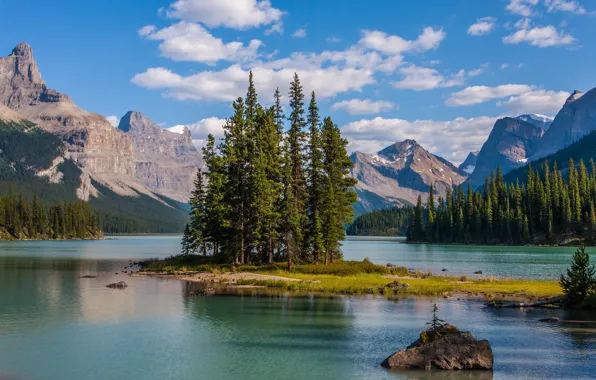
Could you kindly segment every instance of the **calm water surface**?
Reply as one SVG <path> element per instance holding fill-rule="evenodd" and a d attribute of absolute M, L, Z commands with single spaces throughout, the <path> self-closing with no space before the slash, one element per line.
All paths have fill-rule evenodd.
<path fill-rule="evenodd" d="M 596 316 L 541 310 L 487 310 L 478 302 L 437 299 L 411 298 L 392 301 L 381 298 L 259 296 L 194 297 L 188 295 L 197 284 L 150 278 L 129 278 L 121 272 L 129 260 L 170 255 L 178 250 L 180 237 L 170 236 L 123 237 L 99 242 L 20 242 L 0 244 L 0 379 L 39 380 L 88 379 L 394 379 L 512 379 L 532 378 L 589 379 L 596 373 Z M 431 302 L 437 302 L 443 319 L 470 330 L 491 342 L 495 355 L 495 373 L 392 372 L 379 367 L 379 362 L 393 351 L 411 343 L 428 320 Z M 433 260 L 453 272 L 484 269 L 506 274 L 507 268 L 534 262 L 543 269 L 526 269 L 528 273 L 553 272 L 568 261 L 569 250 L 552 249 L 559 261 L 531 249 L 489 249 L 483 261 L 480 248 L 442 247 L 411 246 L 377 240 L 347 242 L 344 248 L 346 258 L 362 259 L 365 255 L 376 261 L 436 270 Z M 565 322 L 554 325 L 537 322 L 546 315 L 560 316 Z M 125 290 L 108 289 L 104 285 L 124 279 L 129 285 Z M 97 275 L 96 279 L 79 279 L 86 274 Z"/>

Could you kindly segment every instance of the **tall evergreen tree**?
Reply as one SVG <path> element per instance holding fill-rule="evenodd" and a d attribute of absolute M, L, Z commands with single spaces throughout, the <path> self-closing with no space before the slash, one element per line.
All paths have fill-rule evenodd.
<path fill-rule="evenodd" d="M 321 145 L 321 136 L 319 111 L 316 100 L 315 93 L 312 92 L 307 118 L 310 129 L 309 137 L 308 154 L 309 167 L 308 168 L 308 191 L 309 195 L 308 212 L 309 221 L 308 228 L 308 246 L 307 251 L 312 252 L 312 259 L 317 263 L 324 249 L 324 247 L 321 218 L 319 206 L 322 202 L 324 193 L 323 153 Z"/>

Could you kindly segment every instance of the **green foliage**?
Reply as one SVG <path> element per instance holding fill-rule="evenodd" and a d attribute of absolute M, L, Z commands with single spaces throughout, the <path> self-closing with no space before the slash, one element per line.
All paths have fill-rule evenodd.
<path fill-rule="evenodd" d="M 321 125 L 315 95 L 312 94 L 307 121 L 304 116 L 304 97 L 298 76 L 294 77 L 289 95 L 290 103 L 289 130 L 284 134 L 283 122 L 284 118 L 279 89 L 275 94 L 275 106 L 266 109 L 259 104 L 251 72 L 246 100 L 239 98 L 233 103 L 234 113 L 224 127 L 225 137 L 218 145 L 211 135 L 203 151 L 203 157 L 207 167 L 204 180 L 196 180 L 191 207 L 190 222 L 185 232 L 182 248 L 184 253 L 210 252 L 214 255 L 223 256 L 228 263 L 243 264 L 264 264 L 285 259 L 288 267 L 305 262 L 330 262 L 341 257 L 339 242 L 345 238 L 345 225 L 352 220 L 352 204 L 357 199 L 352 189 L 355 183 L 348 172 L 352 165 L 346 152 L 347 140 L 342 138 L 338 127 L 328 117 Z M 308 135 L 304 130 L 308 123 L 310 129 Z"/>
<path fill-rule="evenodd" d="M 586 297 L 596 294 L 596 270 L 594 266 L 589 264 L 589 255 L 586 251 L 584 246 L 579 246 L 573 256 L 571 265 L 564 275 L 561 275 L 560 280 L 560 284 L 569 301 L 573 304 L 579 305 L 584 301 Z"/>
<path fill-rule="evenodd" d="M 414 211 L 410 211 L 412 223 L 408 230 L 408 241 L 417 241 L 451 243 L 497 244 L 568 243 L 576 239 L 581 239 L 589 243 L 596 242 L 596 218 L 594 207 L 596 200 L 596 172 L 589 172 L 582 160 L 577 167 L 571 159 L 568 164 L 569 168 L 566 179 L 555 163 L 551 169 L 545 162 L 540 170 L 530 170 L 525 184 L 506 184 L 500 169 L 487 178 L 484 186 L 481 190 L 473 191 L 469 185 L 466 193 L 461 187 L 447 191 L 445 198 L 440 197 L 437 205 L 433 207 L 434 195 L 429 196 L 426 211 L 427 216 L 425 221 L 424 208 L 420 197 Z"/>
<path fill-rule="evenodd" d="M 378 210 L 356 217 L 353 222 L 349 226 L 347 230 L 347 235 L 360 236 L 405 236 L 410 218 L 410 209 L 403 207 L 394 207 L 394 208 Z"/>
<path fill-rule="evenodd" d="M 80 201 L 72 202 L 63 202 L 49 206 L 42 204 L 35 193 L 31 202 L 26 200 L 22 194 L 13 193 L 11 188 L 8 193 L 0 196 L 0 234 L 3 239 L 32 239 L 46 240 L 51 239 L 93 239 L 102 237 L 99 219 L 87 202 Z"/>
<path fill-rule="evenodd" d="M 430 329 L 434 331 L 434 332 L 438 334 L 443 326 L 443 324 L 444 320 L 440 319 L 437 314 L 438 310 L 436 303 L 434 303 L 432 307 L 432 317 L 431 321 L 426 324 L 430 325 Z"/>

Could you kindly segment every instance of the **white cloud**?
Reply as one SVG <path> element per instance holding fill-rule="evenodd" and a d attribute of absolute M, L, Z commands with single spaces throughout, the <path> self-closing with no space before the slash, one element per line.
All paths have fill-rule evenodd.
<path fill-rule="evenodd" d="M 575 13 L 573 14 L 583 15 L 588 13 L 584 7 L 575 0 L 545 0 L 545 4 L 547 7 L 548 12 L 558 12 L 556 11 Z"/>
<path fill-rule="evenodd" d="M 476 36 L 485 35 L 489 34 L 494 31 L 495 27 L 495 23 L 496 19 L 492 17 L 484 17 L 486 18 L 481 18 L 477 20 L 475 24 L 471 25 L 466 32 L 470 35 Z"/>
<path fill-rule="evenodd" d="M 510 67 L 510 64 L 506 63 L 505 63 L 500 66 L 500 70 L 504 70 Z"/>
<path fill-rule="evenodd" d="M 570 93 L 563 91 L 557 91 L 537 90 L 521 94 L 521 95 L 511 97 L 505 101 L 501 101 L 496 104 L 499 106 L 505 107 L 514 114 L 531 113 L 538 113 L 555 114 L 561 109 Z"/>
<path fill-rule="evenodd" d="M 159 46 L 161 55 L 175 61 L 190 61 L 214 64 L 221 60 L 233 61 L 254 59 L 258 55 L 258 50 L 262 45 L 261 40 L 252 39 L 247 47 L 241 42 L 233 42 L 225 43 L 220 39 L 215 37 L 199 24 L 182 21 L 168 27 L 158 30 L 154 27 L 146 26 L 139 30 L 139 35 L 150 40 L 162 41 Z"/>
<path fill-rule="evenodd" d="M 263 32 L 265 33 L 263 34 L 268 35 L 277 34 L 282 35 L 284 31 L 283 24 L 284 23 L 280 21 L 275 23 L 272 26 Z"/>
<path fill-rule="evenodd" d="M 331 36 L 326 38 L 326 41 L 330 43 L 338 43 L 342 41 L 341 38 L 335 37 L 336 36 Z"/>
<path fill-rule="evenodd" d="M 470 77 L 474 77 L 479 75 L 487 71 L 489 67 L 489 63 L 483 63 L 479 68 L 469 71 L 468 74 Z"/>
<path fill-rule="evenodd" d="M 205 71 L 185 77 L 164 68 L 152 68 L 133 77 L 132 83 L 146 88 L 163 90 L 164 96 L 170 97 L 180 100 L 199 100 L 232 101 L 246 92 L 248 72 L 238 65 L 233 65 L 221 71 Z M 277 87 L 284 93 L 288 92 L 289 85 L 293 78 L 295 71 L 299 76 L 305 92 L 315 91 L 320 99 L 331 97 L 349 91 L 360 91 L 364 86 L 374 83 L 373 70 L 348 68 L 339 68 L 335 66 L 323 68 L 297 69 L 287 68 L 277 70 L 269 68 L 256 67 L 252 69 L 257 92 L 269 100 Z"/>
<path fill-rule="evenodd" d="M 393 35 L 389 35 L 384 32 L 376 30 L 364 30 L 362 39 L 359 41 L 359 45 L 381 52 L 388 55 L 398 55 L 410 51 L 419 51 L 421 52 L 436 49 L 446 37 L 446 33 L 441 29 L 436 30 L 430 27 L 426 27 L 416 40 L 410 41 L 406 40 L 401 37 Z"/>
<path fill-rule="evenodd" d="M 114 127 L 118 127 L 120 120 L 120 118 L 114 115 L 111 115 L 106 117 L 107 121 Z"/>
<path fill-rule="evenodd" d="M 399 71 L 402 75 L 402 79 L 392 84 L 397 88 L 404 89 L 409 89 L 417 91 L 428 90 L 440 87 L 451 87 L 461 85 L 463 85 L 464 81 L 465 71 L 461 70 L 457 73 L 448 78 L 446 78 L 435 69 L 416 66 L 417 65 L 412 65 L 399 69 Z"/>
<path fill-rule="evenodd" d="M 209 27 L 218 27 L 223 26 L 241 30 L 281 22 L 284 12 L 278 9 L 273 8 L 269 0 L 177 0 L 168 8 L 167 13 L 168 17 L 203 23 Z"/>
<path fill-rule="evenodd" d="M 332 110 L 344 110 L 351 115 L 377 114 L 379 113 L 388 111 L 397 108 L 392 102 L 386 101 L 373 101 L 369 99 L 359 100 L 361 99 L 352 99 L 350 100 L 346 100 L 333 104 L 331 107 Z"/>
<path fill-rule="evenodd" d="M 460 91 L 451 94 L 445 103 L 448 106 L 465 106 L 479 104 L 494 99 L 504 98 L 511 96 L 524 94 L 533 90 L 532 86 L 516 84 L 508 84 L 494 87 L 482 86 L 476 86 L 468 87 Z"/>
<path fill-rule="evenodd" d="M 459 118 L 449 121 L 422 120 L 410 121 L 399 119 L 387 119 L 378 117 L 373 119 L 365 119 L 349 123 L 341 128 L 343 135 L 347 137 L 350 143 L 348 148 L 352 152 L 358 150 L 368 153 L 373 153 L 397 141 L 408 139 L 414 139 L 429 151 L 443 157 L 457 165 L 465 159 L 469 152 L 478 150 L 486 140 L 495 122 L 498 117 Z"/>
<path fill-rule="evenodd" d="M 520 29 L 528 29 L 530 28 L 532 24 L 532 20 L 529 18 L 522 18 L 514 24 L 515 28 Z"/>
<path fill-rule="evenodd" d="M 527 17 L 531 16 L 535 13 L 533 7 L 537 5 L 539 1 L 537 0 L 509 0 L 509 4 L 505 7 L 510 13 Z"/>
<path fill-rule="evenodd" d="M 210 117 L 188 125 L 177 125 L 167 129 L 172 130 L 176 130 L 186 128 L 190 130 L 194 145 L 199 149 L 203 147 L 206 143 L 207 137 L 211 133 L 216 139 L 224 137 L 223 127 L 226 123 L 226 119 L 221 119 L 214 117 Z"/>
<path fill-rule="evenodd" d="M 547 26 L 541 27 L 536 27 L 532 29 L 522 29 L 510 35 L 503 38 L 503 42 L 506 44 L 516 44 L 525 43 L 542 48 L 548 47 L 569 45 L 575 43 L 576 39 L 572 35 L 557 31 L 555 27 L 551 25 Z"/>
<path fill-rule="evenodd" d="M 306 28 L 303 27 L 296 30 L 292 35 L 292 37 L 297 38 L 305 38 L 307 34 Z"/>

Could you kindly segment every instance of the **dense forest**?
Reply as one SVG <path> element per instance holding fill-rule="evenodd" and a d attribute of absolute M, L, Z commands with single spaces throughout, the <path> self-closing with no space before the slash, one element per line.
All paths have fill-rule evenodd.
<path fill-rule="evenodd" d="M 99 219 L 87 202 L 82 201 L 70 202 L 61 202 L 55 205 L 47 206 L 40 203 L 38 196 L 35 194 L 30 202 L 21 194 L 14 193 L 10 190 L 6 195 L 0 195 L 0 238 L 4 240 L 23 239 L 37 239 L 41 240 L 54 239 L 97 239 L 103 237 Z"/>
<path fill-rule="evenodd" d="M 191 201 L 191 220 L 186 228 L 182 244 L 183 253 L 210 252 L 237 264 L 268 263 L 284 259 L 291 269 L 293 262 L 332 262 L 341 256 L 340 243 L 345 237 L 345 225 L 351 222 L 356 195 L 352 189 L 356 182 L 348 173 L 353 164 L 346 153 L 347 140 L 343 138 L 337 125 L 329 117 L 321 121 L 314 91 L 306 111 L 304 101 L 305 97 L 299 78 L 295 75 L 290 87 L 288 124 L 287 132 L 280 90 L 274 92 L 275 105 L 267 108 L 259 104 L 251 72 L 246 99 L 238 98 L 233 104 L 234 113 L 224 126 L 225 136 L 219 143 L 210 135 L 202 152 L 208 171 L 199 171 Z"/>
<path fill-rule="evenodd" d="M 405 236 L 406 234 L 409 221 L 409 209 L 405 207 L 393 207 L 395 208 L 377 210 L 370 213 L 358 216 L 347 229 L 347 234 L 355 236 Z"/>
<path fill-rule="evenodd" d="M 436 204 L 432 187 L 427 201 L 426 216 L 420 196 L 416 206 L 410 210 L 411 223 L 408 228 L 407 237 L 410 242 L 422 242 L 493 244 L 563 244 L 579 239 L 593 244 L 596 237 L 596 219 L 594 205 L 596 201 L 596 165 L 590 161 L 590 173 L 582 160 L 578 166 L 570 159 L 566 176 L 558 169 L 556 161 L 551 168 L 545 160 L 540 170 L 535 170 L 529 165 L 526 183 L 507 184 L 504 180 L 500 168 L 488 178 L 482 189 L 474 191 L 468 184 L 467 193 L 461 187 L 447 193 L 445 198 L 439 198 Z"/>

